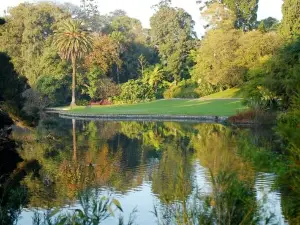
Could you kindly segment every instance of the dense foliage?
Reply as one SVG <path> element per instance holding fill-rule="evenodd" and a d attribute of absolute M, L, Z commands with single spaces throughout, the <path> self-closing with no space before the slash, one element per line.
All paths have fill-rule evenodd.
<path fill-rule="evenodd" d="M 157 12 L 152 16 L 150 20 L 151 24 L 151 31 L 150 31 L 153 43 L 157 46 L 159 54 L 161 58 L 161 62 L 165 69 L 169 75 L 168 80 L 177 82 L 184 78 L 189 78 L 189 73 L 188 69 L 190 65 L 189 58 L 188 56 L 190 51 L 194 47 L 195 43 L 195 34 L 193 30 L 194 22 L 189 14 L 182 9 L 173 8 L 168 4 L 161 4 L 157 6 Z"/>
<path fill-rule="evenodd" d="M 140 80 L 129 80 L 129 81 L 122 85 L 121 88 L 121 92 L 120 96 L 116 99 L 117 102 L 124 103 L 134 103 L 142 101 L 150 101 L 154 99 L 155 99 L 154 91 L 151 89 L 152 88 Z"/>
<path fill-rule="evenodd" d="M 234 27 L 238 29 L 242 29 L 243 31 L 247 31 L 251 30 L 256 27 L 257 17 L 258 5 L 259 1 L 257 0 L 197 0 L 198 3 L 201 4 L 201 10 L 206 10 L 207 8 L 211 8 L 212 5 L 219 4 L 223 5 L 226 9 L 226 11 L 223 11 L 222 14 L 227 14 L 229 10 L 230 11 L 235 15 L 233 21 Z M 207 25 L 211 27 L 212 24 Z M 221 12 L 217 12 L 218 15 Z M 220 19 L 219 22 L 221 21 Z"/>
<path fill-rule="evenodd" d="M 281 31 L 284 36 L 288 37 L 295 36 L 299 36 L 300 34 L 300 16 L 299 18 L 300 10 L 300 4 L 299 0 L 285 0 L 283 6 L 282 10 L 283 12 L 283 18 L 281 24 Z"/>
<path fill-rule="evenodd" d="M 130 17 L 123 10 L 117 10 L 107 15 L 100 15 L 94 1 L 83 1 L 80 7 L 70 4 L 57 5 L 53 3 L 25 3 L 10 9 L 6 17 L 6 22 L 0 29 L 0 50 L 7 53 L 11 57 L 17 72 L 25 76 L 32 88 L 42 96 L 48 99 L 50 105 L 55 106 L 68 104 L 72 98 L 72 104 L 75 104 L 75 97 L 88 102 L 118 95 L 119 91 L 112 91 L 108 88 L 94 87 L 99 84 L 111 84 L 111 88 L 118 84 L 123 83 L 131 79 L 141 78 L 146 65 L 155 65 L 158 61 L 158 55 L 150 39 L 148 30 L 143 28 L 140 21 Z M 96 82 L 90 75 L 98 71 L 97 77 L 104 80 Z M 68 92 L 72 82 L 72 96 Z M 81 36 L 80 44 L 77 42 Z M 73 32 L 75 36 L 69 35 Z M 143 61 L 138 60 L 142 57 Z"/>
<path fill-rule="evenodd" d="M 55 25 L 56 25 L 57 21 L 61 20 L 66 17 L 66 14 L 59 8 L 52 4 L 46 3 L 34 4 L 24 3 L 10 9 L 9 11 L 9 15 L 5 18 L 7 22 L 0 28 L 0 51 L 6 52 L 11 57 L 17 71 L 28 79 L 30 85 L 34 85 L 40 75 L 45 74 L 45 70 L 55 71 L 59 70 L 59 65 L 54 64 L 52 60 L 55 60 L 55 54 L 53 55 L 49 54 Z M 51 60 L 46 59 L 51 56 Z"/>
<path fill-rule="evenodd" d="M 75 104 L 75 96 L 78 100 L 77 104 L 86 105 L 90 102 L 132 103 L 162 98 L 196 98 L 230 88 L 241 88 L 248 104 L 266 110 L 289 110 L 299 91 L 299 20 L 298 13 L 300 4 L 298 0 L 288 0 L 284 2 L 282 10 L 284 19 L 280 22 L 270 17 L 257 22 L 258 1 L 215 0 L 199 1 L 201 16 L 207 21 L 205 34 L 200 41 L 194 31 L 194 22 L 189 14 L 181 8 L 172 7 L 172 2 L 168 0 L 161 1 L 153 7 L 154 13 L 150 19 L 151 29 L 144 29 L 140 21 L 130 17 L 123 10 L 117 10 L 107 15 L 100 15 L 96 4 L 93 0 L 83 0 L 80 7 L 72 4 L 36 3 L 25 3 L 10 9 L 9 13 L 1 23 L 0 31 L 0 50 L 8 54 L 12 59 L 16 72 L 26 77 L 32 89 L 23 95 L 32 106 L 24 108 L 29 112 L 49 106 L 65 105 L 69 103 Z M 46 103 L 34 110 L 29 110 L 34 104 Z M 39 96 L 40 102 L 29 100 L 30 96 Z"/>
<path fill-rule="evenodd" d="M 155 12 L 151 18 L 151 29 L 144 29 L 140 21 L 130 17 L 123 10 L 117 10 L 107 15 L 102 15 L 98 12 L 95 1 L 82 1 L 81 7 L 70 4 L 56 5 L 52 3 L 21 4 L 11 9 L 0 27 L 0 49 L 11 57 L 17 72 L 26 77 L 34 92 L 53 106 L 64 105 L 78 97 L 78 102 L 100 101 L 109 99 L 116 103 L 138 102 L 161 98 L 195 98 L 230 88 L 241 87 L 250 105 L 258 105 L 264 109 L 272 109 L 287 110 L 299 92 L 297 85 L 299 81 L 299 20 L 298 13 L 300 4 L 298 0 L 286 0 L 283 5 L 283 18 L 281 23 L 271 17 L 257 22 L 258 0 L 247 1 L 223 0 L 199 1 L 201 16 L 207 21 L 206 34 L 201 40 L 197 39 L 194 30 L 194 22 L 189 14 L 181 8 L 172 7 L 171 0 L 160 1 L 154 8 Z"/>
<path fill-rule="evenodd" d="M 16 121 L 21 117 L 36 120 L 40 119 L 46 107 L 71 104 L 86 105 L 102 102 L 120 104 L 143 102 L 163 98 L 197 98 L 231 88 L 240 89 L 250 110 L 243 115 L 253 115 L 253 111 L 258 110 L 262 113 L 270 112 L 277 115 L 276 140 L 281 151 L 289 156 L 290 170 L 278 174 L 288 180 L 289 185 L 283 191 L 297 197 L 299 193 L 300 169 L 300 130 L 300 0 L 285 0 L 282 8 L 283 16 L 282 22 L 270 17 L 257 22 L 258 0 L 215 0 L 199 1 L 201 15 L 206 22 L 204 36 L 198 39 L 194 31 L 194 20 L 184 9 L 172 7 L 171 0 L 162 0 L 154 8 L 154 13 L 150 19 L 151 29 L 145 29 L 140 21 L 127 15 L 123 10 L 117 10 L 107 15 L 100 15 L 94 0 L 82 0 L 81 7 L 70 3 L 60 4 L 42 2 L 38 3 L 23 3 L 10 9 L 4 19 L 0 18 L 0 114 L 7 118 L 0 127 L 13 122 L 7 117 L 6 112 Z M 230 223 L 230 209 L 237 208 L 234 219 L 242 222 L 255 197 L 249 188 L 254 182 L 252 174 L 244 160 L 232 152 L 232 144 L 240 144 L 249 152 L 244 152 L 244 156 L 257 160 L 252 151 L 255 147 L 247 142 L 237 143 L 230 139 L 228 143 L 221 142 L 222 134 L 231 139 L 234 133 L 226 134 L 221 132 L 224 128 L 213 125 L 197 127 L 190 133 L 179 126 L 167 123 L 161 128 L 150 124 L 151 129 L 142 124 L 119 125 L 104 128 L 100 130 L 110 142 L 90 143 L 91 155 L 84 155 L 84 164 L 76 164 L 77 154 L 75 146 L 73 154 L 74 163 L 62 160 L 64 154 L 69 157 L 69 150 L 57 152 L 56 147 L 70 145 L 62 134 L 64 124 L 51 133 L 51 122 L 41 131 L 46 133 L 43 142 L 32 141 L 36 148 L 30 149 L 31 145 L 24 145 L 23 158 L 30 160 L 38 156 L 44 168 L 40 175 L 31 177 L 24 181 L 31 193 L 44 195 L 32 199 L 31 205 L 37 206 L 39 200 L 50 194 L 39 190 L 45 188 L 44 181 L 49 177 L 54 181 L 61 181 L 53 184 L 57 190 L 55 198 L 59 199 L 59 194 L 74 198 L 77 192 L 94 179 L 98 182 L 112 182 L 118 191 L 128 190 L 128 177 L 138 182 L 137 176 L 129 171 L 125 177 L 119 177 L 115 175 L 123 168 L 121 164 L 125 162 L 136 166 L 140 161 L 131 154 L 123 155 L 122 148 L 137 150 L 135 144 L 143 142 L 143 153 L 160 155 L 161 163 L 153 174 L 153 189 L 164 202 L 183 200 L 191 193 L 192 188 L 188 187 L 181 193 L 185 183 L 190 186 L 191 162 L 188 158 L 178 158 L 181 154 L 186 157 L 188 151 L 205 156 L 202 164 L 211 170 L 210 178 L 214 184 L 214 191 L 226 185 L 224 177 L 233 181 L 227 186 L 229 190 L 222 193 L 216 192 L 206 200 L 216 223 L 223 221 Z M 80 132 L 80 138 L 84 139 L 90 133 L 95 137 L 99 135 L 94 122 L 89 122 Z M 93 164 L 105 167 L 95 172 L 95 176 L 83 179 L 84 175 L 91 174 L 87 165 L 91 158 L 100 160 Z M 286 214 L 291 223 L 297 224 L 300 217 L 299 212 L 292 212 L 287 209 Z M 179 143 L 183 143 L 186 152 L 177 152 Z M 225 165 L 227 173 L 222 175 L 217 168 Z M 109 145 L 118 146 L 117 150 L 109 152 Z M 170 182 L 165 182 L 164 173 L 169 173 Z M 201 134 L 208 135 L 208 142 L 201 138 Z M 229 213 L 220 217 L 222 210 Z M 96 156 L 91 154 L 97 154 L 100 146 L 102 151 Z M 145 157 L 139 151 L 138 158 Z M 218 159 L 229 160 L 225 164 Z M 239 193 L 247 198 L 241 200 Z M 226 201 L 232 197 L 236 202 Z M 74 129 L 75 145 L 76 147 L 76 133 Z M 166 167 L 177 168 L 171 171 Z M 236 170 L 242 175 L 237 176 Z"/>
<path fill-rule="evenodd" d="M 6 54 L 0 52 L 0 113 L 7 112 L 13 117 L 18 118 L 22 116 L 24 120 L 24 115 L 21 111 L 24 104 L 24 99 L 21 94 L 28 88 L 27 80 L 25 77 L 21 76 L 15 71 L 14 66 L 11 61 L 11 58 Z M 5 119 L 4 121 L 1 115 L 1 122 L 5 123 Z"/>

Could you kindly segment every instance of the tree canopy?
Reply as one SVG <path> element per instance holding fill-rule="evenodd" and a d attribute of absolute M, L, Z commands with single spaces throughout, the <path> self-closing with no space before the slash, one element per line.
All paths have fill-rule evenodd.
<path fill-rule="evenodd" d="M 187 12 L 182 9 L 178 8 L 173 8 L 166 4 L 160 4 L 157 9 L 156 13 L 152 16 L 150 20 L 151 24 L 151 31 L 150 31 L 153 43 L 157 47 L 161 60 L 162 65 L 165 66 L 170 75 L 169 80 L 174 80 L 178 82 L 180 79 L 189 77 L 188 68 L 188 55 L 195 45 L 194 41 L 196 37 L 195 33 L 193 29 L 194 25 L 192 18 Z"/>
<path fill-rule="evenodd" d="M 244 31 L 248 31 L 253 29 L 256 27 L 257 17 L 258 6 L 259 0 L 197 0 L 199 1 L 195 1 L 201 5 L 201 11 L 205 10 L 213 5 L 217 4 L 221 4 L 223 5 L 235 15 L 235 19 L 234 22 L 235 28 L 240 29 Z"/>
<path fill-rule="evenodd" d="M 299 18 L 300 10 L 300 1 L 298 0 L 285 0 L 282 8 L 283 18 L 281 24 L 281 31 L 283 35 L 289 37 L 293 36 L 296 37 L 300 35 L 300 16 Z"/>

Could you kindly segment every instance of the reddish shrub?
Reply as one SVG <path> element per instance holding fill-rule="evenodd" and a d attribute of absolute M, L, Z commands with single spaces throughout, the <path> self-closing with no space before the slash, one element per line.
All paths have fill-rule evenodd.
<path fill-rule="evenodd" d="M 112 104 L 109 100 L 105 99 L 101 101 L 101 105 L 112 105 Z"/>
<path fill-rule="evenodd" d="M 273 124 L 276 119 L 276 113 L 274 112 L 266 112 L 262 110 L 252 109 L 247 111 L 246 111 L 238 113 L 238 114 L 229 118 L 228 121 L 232 123 L 249 124 L 249 123 L 264 124 Z"/>
<path fill-rule="evenodd" d="M 254 110 L 248 110 L 250 111 L 241 112 L 236 115 L 229 118 L 229 122 L 234 123 L 253 123 L 256 118 L 257 112 Z"/>
<path fill-rule="evenodd" d="M 90 106 L 105 105 L 112 105 L 112 104 L 109 100 L 105 99 L 103 100 L 94 102 L 90 102 L 89 104 Z"/>

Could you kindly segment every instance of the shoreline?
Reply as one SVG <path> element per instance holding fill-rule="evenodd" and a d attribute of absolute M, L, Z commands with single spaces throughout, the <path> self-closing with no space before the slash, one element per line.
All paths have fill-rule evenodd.
<path fill-rule="evenodd" d="M 207 122 L 222 123 L 226 122 L 229 117 L 229 116 L 206 116 L 184 115 L 180 115 L 148 114 L 85 114 L 75 113 L 63 111 L 54 110 L 50 110 L 46 112 L 49 113 L 57 114 L 62 118 L 71 119 L 92 120 L 90 119 L 103 120 L 113 120 L 117 121 L 124 120 L 147 121 L 181 121 L 202 122 Z"/>

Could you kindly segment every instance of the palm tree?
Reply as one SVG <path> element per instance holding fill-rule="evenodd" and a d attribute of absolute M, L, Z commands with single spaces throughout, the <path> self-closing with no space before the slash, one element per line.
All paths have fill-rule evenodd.
<path fill-rule="evenodd" d="M 75 99 L 76 77 L 76 71 L 77 61 L 89 52 L 92 48 L 92 37 L 83 28 L 81 22 L 71 19 L 63 21 L 55 32 L 54 39 L 54 43 L 56 46 L 62 59 L 71 60 L 72 66 L 72 98 L 71 107 L 76 105 Z"/>

